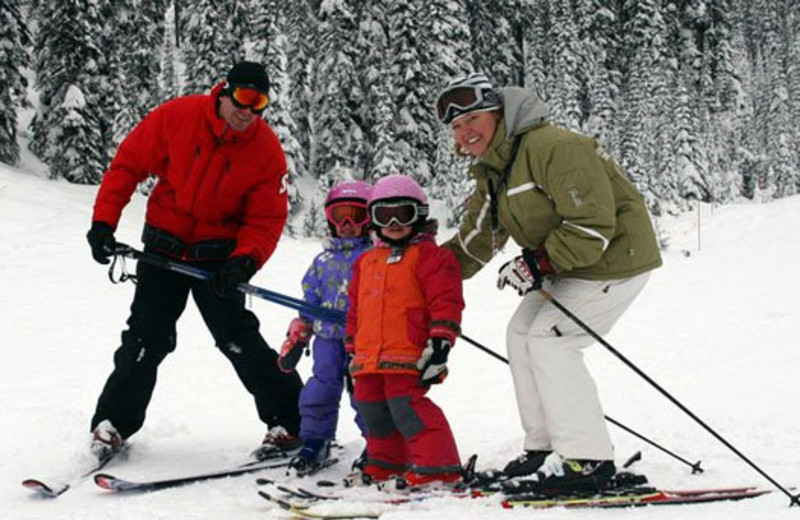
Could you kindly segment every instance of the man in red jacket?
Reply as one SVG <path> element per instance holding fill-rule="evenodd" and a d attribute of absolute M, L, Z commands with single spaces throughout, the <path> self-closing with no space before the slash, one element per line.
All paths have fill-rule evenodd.
<path fill-rule="evenodd" d="M 300 448 L 298 398 L 302 383 L 296 371 L 286 375 L 277 369 L 276 354 L 260 335 L 258 318 L 244 307 L 244 295 L 235 288 L 250 279 L 273 253 L 287 220 L 286 160 L 278 139 L 261 116 L 268 103 L 269 80 L 263 65 L 243 60 L 229 70 L 226 81 L 215 86 L 209 95 L 191 95 L 175 99 L 156 108 L 125 137 L 102 181 L 95 203 L 92 226 L 87 236 L 95 261 L 107 265 L 115 247 L 114 230 L 137 185 L 153 173 L 158 180 L 149 198 L 142 240 L 147 252 L 182 261 L 214 273 L 211 283 L 140 262 L 137 266 L 137 284 L 128 322 L 114 360 L 115 366 L 99 398 L 91 424 L 93 435 L 92 450 L 99 458 L 120 450 L 126 439 L 140 429 L 155 385 L 158 365 L 176 347 L 176 323 L 184 309 L 190 292 L 220 351 L 229 359 L 248 392 L 253 395 L 260 419 L 270 427 L 264 440 L 265 448 L 274 447 L 290 453 Z"/>

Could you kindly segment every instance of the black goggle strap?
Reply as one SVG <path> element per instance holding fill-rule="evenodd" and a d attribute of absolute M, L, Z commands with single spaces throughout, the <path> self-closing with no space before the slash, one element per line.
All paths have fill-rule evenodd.
<path fill-rule="evenodd" d="M 492 230 L 492 254 L 495 255 L 500 248 L 498 204 L 499 193 L 505 188 L 512 167 L 520 145 L 521 136 L 517 135 L 514 140 L 509 161 L 500 176 L 496 189 L 491 178 L 488 179 L 488 184 L 490 199 L 490 215 Z"/>

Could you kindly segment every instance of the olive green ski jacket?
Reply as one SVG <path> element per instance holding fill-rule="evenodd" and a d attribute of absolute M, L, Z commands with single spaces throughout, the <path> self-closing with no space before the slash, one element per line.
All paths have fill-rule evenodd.
<path fill-rule="evenodd" d="M 473 162 L 470 171 L 476 182 L 458 233 L 444 245 L 455 253 L 462 267 L 463 276 L 468 279 L 484 266 L 510 237 L 522 248 L 534 249 L 544 246 L 557 276 L 599 280 L 626 278 L 657 268 L 662 263 L 654 230 L 643 198 L 614 161 L 594 139 L 553 126 L 546 122 L 548 107 L 535 95 L 521 88 L 510 87 L 500 90 L 503 101 L 503 116 L 491 143 L 484 154 Z M 495 204 L 492 203 L 492 191 L 496 191 Z"/>

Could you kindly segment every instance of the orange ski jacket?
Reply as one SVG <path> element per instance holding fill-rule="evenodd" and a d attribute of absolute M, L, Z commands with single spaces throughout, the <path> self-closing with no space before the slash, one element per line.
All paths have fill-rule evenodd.
<path fill-rule="evenodd" d="M 354 355 L 350 373 L 354 376 L 372 373 L 396 373 L 419 374 L 416 364 L 430 336 L 445 337 L 453 341 L 460 332 L 461 317 L 464 306 L 460 265 L 452 252 L 437 245 L 432 237 L 427 237 L 408 246 L 398 260 L 393 256 L 395 249 L 381 245 L 364 253 L 355 264 L 349 288 L 350 307 L 347 318 L 346 343 Z"/>

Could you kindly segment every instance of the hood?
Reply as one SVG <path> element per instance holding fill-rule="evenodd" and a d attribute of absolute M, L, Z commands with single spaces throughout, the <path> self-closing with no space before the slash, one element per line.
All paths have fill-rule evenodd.
<path fill-rule="evenodd" d="M 507 137 L 523 132 L 546 121 L 549 115 L 549 106 L 536 95 L 528 89 L 517 87 L 507 87 L 500 90 L 500 96 L 503 102 L 503 111 Z"/>

